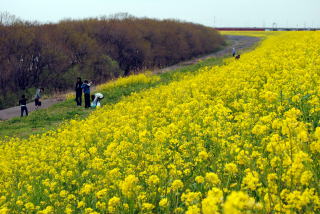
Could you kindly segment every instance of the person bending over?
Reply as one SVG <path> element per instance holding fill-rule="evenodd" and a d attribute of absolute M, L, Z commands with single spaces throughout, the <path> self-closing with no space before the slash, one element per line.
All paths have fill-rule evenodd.
<path fill-rule="evenodd" d="M 101 105 L 100 101 L 104 98 L 103 94 L 101 93 L 95 93 L 95 94 L 91 96 L 92 100 L 91 107 L 95 107 L 99 108 Z"/>

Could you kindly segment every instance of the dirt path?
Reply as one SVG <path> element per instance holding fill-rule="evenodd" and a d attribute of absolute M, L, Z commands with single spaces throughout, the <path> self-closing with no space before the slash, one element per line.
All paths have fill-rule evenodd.
<path fill-rule="evenodd" d="M 7 109 L 1 110 L 0 111 L 0 120 L 7 120 L 15 117 L 20 116 L 20 106 L 15 106 L 17 107 L 12 107 Z M 42 100 L 41 99 L 42 105 L 39 109 L 47 108 L 54 104 L 65 100 L 62 98 L 47 98 L 49 99 Z M 27 106 L 29 113 L 36 110 L 34 102 L 30 103 L 28 103 Z"/>
<path fill-rule="evenodd" d="M 249 48 L 256 44 L 256 43 L 260 41 L 260 38 L 256 37 L 242 36 L 237 36 L 229 35 L 231 36 L 226 36 L 228 45 L 226 47 L 219 51 L 214 53 L 193 59 L 189 60 L 164 68 L 156 70 L 155 69 L 155 73 L 162 73 L 166 72 L 180 68 L 184 66 L 195 64 L 202 60 L 213 57 L 220 57 L 227 56 L 227 55 L 231 56 L 233 47 L 236 49 L 237 53 L 241 54 L 244 50 Z"/>
<path fill-rule="evenodd" d="M 154 70 L 154 74 L 162 73 L 177 69 L 188 65 L 195 64 L 200 61 L 212 57 L 221 57 L 227 55 L 231 55 L 232 49 L 234 46 L 238 52 L 251 47 L 259 41 L 260 41 L 260 38 L 244 36 L 227 36 L 227 40 L 228 44 L 225 48 L 215 53 L 200 57 L 180 63 L 175 65 L 160 69 Z M 0 120 L 7 120 L 15 117 L 20 116 L 20 106 L 15 106 L 17 107 L 12 107 L 4 110 L 0 110 Z M 47 108 L 54 104 L 64 101 L 63 95 L 58 97 L 50 98 L 43 100 L 41 100 L 42 104 L 41 108 Z M 33 102 L 26 104 L 29 112 L 35 111 L 35 106 Z"/>

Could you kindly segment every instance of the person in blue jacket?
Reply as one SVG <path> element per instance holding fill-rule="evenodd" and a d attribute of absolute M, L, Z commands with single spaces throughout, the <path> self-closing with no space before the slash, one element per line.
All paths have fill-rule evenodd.
<path fill-rule="evenodd" d="M 88 80 L 85 80 L 81 87 L 83 90 L 85 102 L 85 108 L 89 108 L 90 106 L 90 87 L 92 84 L 92 82 L 89 83 Z"/>

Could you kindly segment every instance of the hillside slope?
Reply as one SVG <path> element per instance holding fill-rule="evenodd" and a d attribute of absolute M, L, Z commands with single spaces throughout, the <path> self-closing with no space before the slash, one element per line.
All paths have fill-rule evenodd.
<path fill-rule="evenodd" d="M 188 73 L 178 80 L 159 87 L 133 94 L 114 105 L 104 107 L 94 112 L 84 121 L 70 121 L 58 130 L 24 140 L 14 139 L 0 143 L 0 186 L 2 210 L 21 212 L 35 212 L 46 213 L 50 212 L 101 213 L 201 213 L 240 213 L 244 212 L 251 213 L 292 212 L 315 213 L 319 212 L 319 147 L 320 143 L 319 112 L 320 107 L 319 72 L 320 59 L 318 53 L 320 49 L 319 32 L 292 32 L 278 34 L 269 37 L 255 50 L 242 56 L 238 61 L 233 60 L 222 66 L 208 67 L 201 68 L 196 75 Z"/>

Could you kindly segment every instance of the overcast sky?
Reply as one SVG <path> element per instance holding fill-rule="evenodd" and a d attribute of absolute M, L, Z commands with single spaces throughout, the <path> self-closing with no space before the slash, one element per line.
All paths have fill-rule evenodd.
<path fill-rule="evenodd" d="M 67 18 L 79 19 L 104 15 L 109 15 L 121 12 L 127 12 L 138 17 L 146 17 L 163 19 L 166 18 L 173 18 L 203 24 L 209 26 L 224 27 L 229 27 L 233 26 L 238 27 L 256 27 L 271 26 L 275 23 L 280 27 L 305 27 L 320 27 L 320 0 L 192 0 L 95 0 L 0 0 L 0 12 L 6 11 L 25 20 L 45 22 L 55 22 Z"/>

